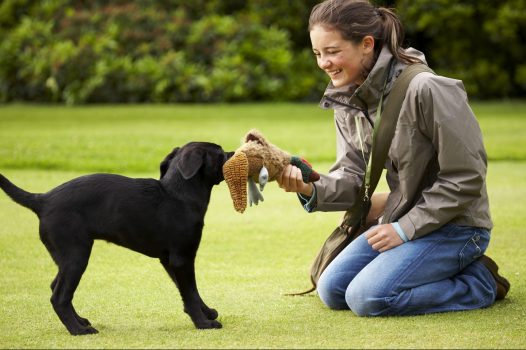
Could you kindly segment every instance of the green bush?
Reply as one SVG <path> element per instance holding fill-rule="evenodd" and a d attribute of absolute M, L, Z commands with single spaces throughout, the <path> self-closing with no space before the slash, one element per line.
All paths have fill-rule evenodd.
<path fill-rule="evenodd" d="M 402 17 L 411 44 L 424 51 L 432 67 L 439 73 L 463 80 L 470 96 L 481 98 L 518 97 L 526 95 L 525 63 L 526 59 L 526 2 L 522 0 L 508 0 L 495 2 L 491 0 L 471 1 L 445 0 L 398 0 L 398 9 Z"/>
<path fill-rule="evenodd" d="M 264 25 L 257 16 L 241 10 L 234 15 L 215 14 L 194 18 L 193 9 L 167 1 L 154 2 L 116 1 L 109 5 L 96 1 L 88 3 L 62 0 L 62 7 L 40 13 L 28 6 L 16 26 L 11 22 L 1 22 L 7 37 L 0 45 L 0 99 L 5 102 L 18 100 L 64 102 L 68 104 L 118 102 L 221 102 L 257 100 L 299 100 L 309 96 L 321 94 L 324 83 L 320 85 L 314 58 L 308 57 L 309 49 L 295 50 L 287 31 L 276 26 Z M 219 1 L 205 5 L 217 10 Z"/>
<path fill-rule="evenodd" d="M 51 1 L 2 0 L 0 7 L 0 102 L 25 101 L 66 103 L 175 102 L 287 101 L 318 100 L 329 80 L 317 67 L 311 53 L 307 25 L 310 10 L 318 0 L 276 2 L 272 0 L 161 0 L 151 1 L 129 0 L 55 0 Z M 463 80 L 471 98 L 525 97 L 526 90 L 526 4 L 524 0 L 482 1 L 434 0 L 376 0 L 377 5 L 397 8 L 407 32 L 407 44 L 423 51 L 431 65 L 438 73 Z"/>

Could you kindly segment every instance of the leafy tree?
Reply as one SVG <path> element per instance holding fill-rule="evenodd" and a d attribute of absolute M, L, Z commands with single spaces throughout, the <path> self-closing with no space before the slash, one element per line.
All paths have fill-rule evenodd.
<path fill-rule="evenodd" d="M 317 67 L 311 52 L 307 28 L 310 11 L 319 0 L 193 0 L 159 0 L 153 1 L 131 0 L 49 0 L 43 1 L 21 0 L 2 0 L 0 7 L 0 101 L 29 101 L 79 103 L 104 102 L 186 102 L 270 100 L 317 100 L 329 80 Z M 525 96 L 526 90 L 526 0 L 505 0 L 498 2 L 487 0 L 376 0 L 376 5 L 397 8 L 406 29 L 407 44 L 422 50 L 433 68 L 439 73 L 463 80 L 470 96 L 484 98 Z"/>
<path fill-rule="evenodd" d="M 399 0 L 397 6 L 402 16 L 411 44 L 424 51 L 430 64 L 439 72 L 463 80 L 470 95 L 480 98 L 511 97 L 525 96 L 526 90 L 526 0 L 505 0 L 501 1 L 483 0 L 460 1 L 456 0 Z"/>
<path fill-rule="evenodd" d="M 43 2 L 38 5 L 20 0 L 8 0 L 21 6 L 18 22 L 2 22 L 7 30 L 5 38 L 0 44 L 0 101 L 24 100 L 75 103 L 104 102 L 180 102 L 201 101 L 300 100 L 319 90 L 319 80 L 306 72 L 314 70 L 315 64 L 310 54 L 307 61 L 305 52 L 295 51 L 288 32 L 278 26 L 262 24 L 261 17 L 251 12 L 245 2 L 159 0 L 154 2 L 119 0 L 110 2 L 98 0 L 66 0 Z M 3 11 L 12 13 L 14 7 L 4 6 Z"/>

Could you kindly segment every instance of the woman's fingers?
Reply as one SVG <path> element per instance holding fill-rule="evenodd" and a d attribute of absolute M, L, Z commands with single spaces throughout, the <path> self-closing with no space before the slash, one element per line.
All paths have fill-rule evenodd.
<path fill-rule="evenodd" d="M 403 243 L 403 242 L 394 229 L 391 224 L 386 224 L 382 225 L 379 225 L 372 228 L 365 234 L 368 242 L 374 250 L 381 252 L 391 249 Z"/>
<path fill-rule="evenodd" d="M 303 182 L 301 170 L 295 166 L 293 166 L 291 172 L 291 190 L 294 192 L 299 192 L 302 188 L 304 184 Z"/>
<path fill-rule="evenodd" d="M 369 229 L 369 231 L 365 235 L 370 246 L 371 245 L 376 251 L 375 244 L 377 247 L 380 241 L 381 243 L 382 238 L 379 232 L 381 226 L 379 225 Z"/>
<path fill-rule="evenodd" d="M 286 192 L 290 192 L 303 193 L 301 194 L 311 197 L 314 190 L 312 183 L 305 183 L 303 180 L 303 176 L 301 171 L 298 167 L 288 164 L 284 169 L 280 175 L 276 179 L 278 183 L 280 188 L 284 189 Z"/>
<path fill-rule="evenodd" d="M 297 192 L 301 187 L 302 180 L 301 171 L 300 169 L 292 165 L 288 164 L 284 169 L 277 180 L 281 188 L 288 192 Z M 298 180 L 301 181 L 301 183 L 298 182 Z"/>

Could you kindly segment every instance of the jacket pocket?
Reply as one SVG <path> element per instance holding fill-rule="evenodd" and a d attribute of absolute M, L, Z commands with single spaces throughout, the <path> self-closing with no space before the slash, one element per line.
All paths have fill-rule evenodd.
<path fill-rule="evenodd" d="M 461 270 L 483 255 L 488 245 L 489 241 L 489 232 L 482 229 L 477 229 L 470 239 L 466 242 L 464 246 L 461 250 L 459 254 L 459 269 Z"/>

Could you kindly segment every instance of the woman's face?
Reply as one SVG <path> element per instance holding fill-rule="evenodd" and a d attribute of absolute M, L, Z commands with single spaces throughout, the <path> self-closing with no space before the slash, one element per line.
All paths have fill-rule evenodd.
<path fill-rule="evenodd" d="M 332 82 L 335 87 L 341 87 L 353 83 L 360 85 L 365 80 L 362 73 L 364 70 L 364 65 L 372 59 L 374 43 L 372 37 L 366 36 L 359 44 L 343 39 L 339 31 L 328 28 L 321 25 L 317 25 L 310 31 L 310 35 L 313 51 L 317 59 L 318 66 L 328 74 Z"/>

